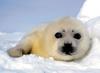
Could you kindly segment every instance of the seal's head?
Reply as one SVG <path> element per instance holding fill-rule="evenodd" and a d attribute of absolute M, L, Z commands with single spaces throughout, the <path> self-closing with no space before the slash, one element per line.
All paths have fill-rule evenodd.
<path fill-rule="evenodd" d="M 50 56 L 54 58 L 59 60 L 63 60 L 67 61 L 79 59 L 85 56 L 88 52 L 90 48 L 90 39 L 87 31 L 83 25 L 83 23 L 78 20 L 74 18 L 69 17 L 65 17 L 67 18 L 64 18 L 58 21 L 56 21 L 52 23 L 47 27 L 45 33 L 47 33 L 43 36 L 45 36 L 45 44 L 47 48 L 48 49 L 46 49 Z"/>

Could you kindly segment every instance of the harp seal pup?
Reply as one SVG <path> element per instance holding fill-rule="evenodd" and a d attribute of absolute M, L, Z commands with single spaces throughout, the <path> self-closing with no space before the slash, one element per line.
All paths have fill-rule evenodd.
<path fill-rule="evenodd" d="M 91 42 L 90 38 L 86 29 L 83 25 L 83 23 L 79 20 L 73 17 L 66 17 L 62 18 L 58 20 L 53 21 L 48 23 L 48 25 L 40 27 L 35 30 L 33 30 L 21 39 L 17 45 L 16 46 L 9 49 L 7 51 L 9 55 L 9 56 L 14 57 L 21 57 L 23 55 L 28 54 L 32 53 L 30 54 L 35 54 L 39 56 L 41 56 L 45 58 L 53 57 L 55 60 L 70 61 L 77 60 L 82 58 L 86 55 L 87 55 L 90 49 L 90 46 Z"/>

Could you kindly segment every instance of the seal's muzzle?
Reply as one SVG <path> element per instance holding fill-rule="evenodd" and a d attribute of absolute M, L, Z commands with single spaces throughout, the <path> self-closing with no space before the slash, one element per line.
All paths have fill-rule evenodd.
<path fill-rule="evenodd" d="M 67 55 L 71 55 L 74 51 L 75 53 L 75 50 L 73 46 L 72 47 L 72 43 L 64 43 L 64 46 L 62 46 L 61 51 L 63 53 Z"/>

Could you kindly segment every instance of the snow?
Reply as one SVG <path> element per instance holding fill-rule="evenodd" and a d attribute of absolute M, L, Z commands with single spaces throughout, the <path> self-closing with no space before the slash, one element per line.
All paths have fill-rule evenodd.
<path fill-rule="evenodd" d="M 81 9 L 80 10 L 80 11 L 77 17 L 83 21 L 84 21 L 84 22 L 89 20 L 93 18 L 95 18 L 99 16 L 100 16 L 100 0 L 85 0 L 85 1 Z"/>

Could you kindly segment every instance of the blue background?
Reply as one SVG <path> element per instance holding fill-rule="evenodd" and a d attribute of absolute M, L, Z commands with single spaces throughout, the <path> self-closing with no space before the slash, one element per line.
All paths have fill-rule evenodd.
<path fill-rule="evenodd" d="M 77 16 L 78 13 L 85 0 L 0 0 L 0 32 L 22 32 L 27 31 L 31 29 L 32 29 L 32 27 L 44 22 L 51 21 L 51 20 L 59 18 L 65 16 Z"/>

